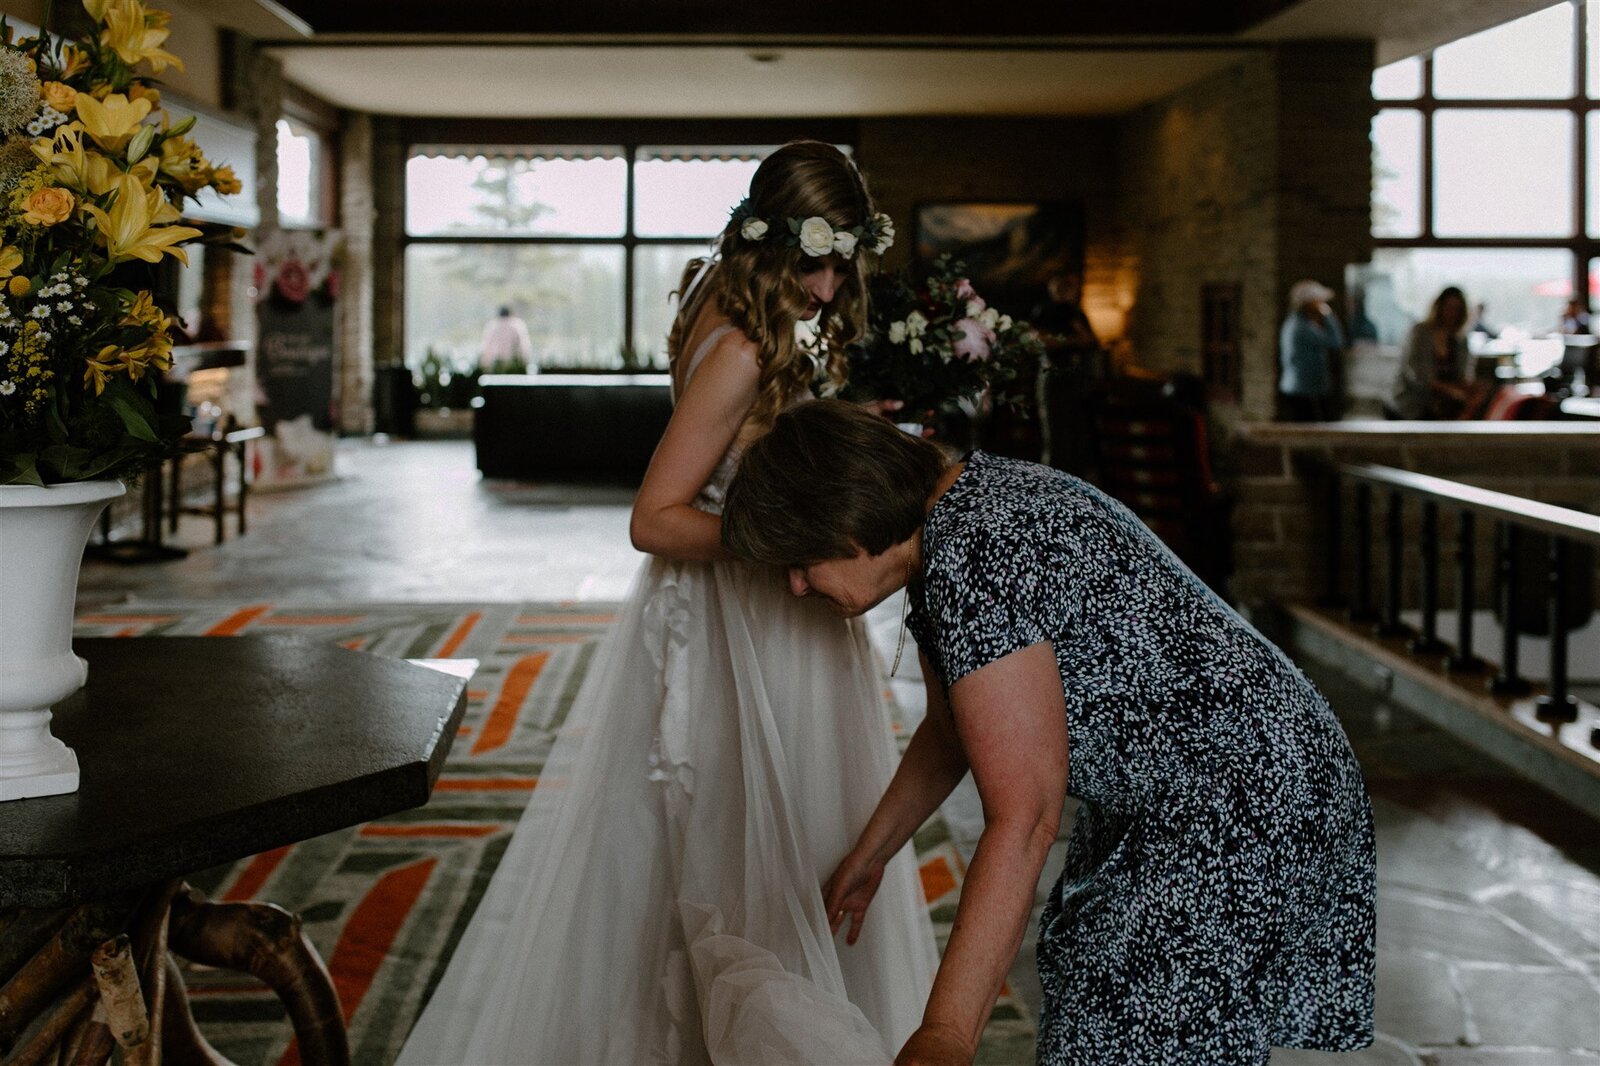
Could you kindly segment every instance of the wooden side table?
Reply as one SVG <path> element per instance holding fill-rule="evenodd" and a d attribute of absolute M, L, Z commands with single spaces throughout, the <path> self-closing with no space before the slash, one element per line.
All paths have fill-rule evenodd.
<path fill-rule="evenodd" d="M 305 1062 L 339 1064 L 350 1061 L 342 1014 L 328 973 L 294 915 L 266 903 L 210 903 L 183 883 L 184 875 L 426 803 L 465 708 L 467 661 L 451 661 L 451 672 L 300 639 L 283 637 L 80 639 L 74 647 L 89 663 L 88 685 L 55 708 L 54 733 L 77 751 L 84 785 L 78 793 L 0 804 L 0 1056 L 6 1063 L 105 1062 L 116 1052 L 124 1063 L 223 1062 L 195 1028 L 172 953 L 204 964 L 248 971 L 272 987 L 286 1005 Z"/>
<path fill-rule="evenodd" d="M 197 513 L 213 516 L 215 525 L 214 543 L 220 545 L 225 541 L 226 490 L 226 462 L 229 452 L 236 454 L 239 471 L 237 490 L 237 535 L 243 535 L 247 528 L 247 501 L 249 482 L 247 459 L 247 442 L 266 436 L 264 427 L 257 426 L 216 431 L 210 435 L 192 434 L 179 441 L 180 453 L 169 460 L 169 482 L 167 512 L 168 532 L 176 533 L 181 513 Z M 182 503 L 182 469 L 184 455 L 209 452 L 213 472 L 214 500 L 210 505 L 203 507 L 184 507 Z"/>

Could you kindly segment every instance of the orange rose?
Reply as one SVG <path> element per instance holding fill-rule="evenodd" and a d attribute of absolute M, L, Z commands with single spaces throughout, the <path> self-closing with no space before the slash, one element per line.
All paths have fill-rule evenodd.
<path fill-rule="evenodd" d="M 42 84 L 42 95 L 45 101 L 50 107 L 63 114 L 70 114 L 75 106 L 77 91 L 70 86 L 58 81 L 47 81 Z"/>
<path fill-rule="evenodd" d="M 33 193 L 26 202 L 23 220 L 33 225 L 50 226 L 60 223 L 71 216 L 76 203 L 72 194 L 65 190 L 52 187 L 44 187 Z"/>

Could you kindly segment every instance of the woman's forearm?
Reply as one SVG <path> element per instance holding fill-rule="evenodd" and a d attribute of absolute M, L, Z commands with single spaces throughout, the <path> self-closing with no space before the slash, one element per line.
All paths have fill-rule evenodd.
<path fill-rule="evenodd" d="M 719 517 L 685 504 L 677 504 L 645 512 L 635 509 L 630 524 L 630 536 L 634 547 L 642 552 L 678 561 L 721 561 L 731 558 L 721 544 L 721 522 Z"/>
<path fill-rule="evenodd" d="M 889 786 L 860 837 L 857 847 L 885 862 L 900 850 L 935 811 L 968 771 L 967 763 L 958 742 L 929 715 L 918 727 Z"/>
<path fill-rule="evenodd" d="M 925 1027 L 942 1027 L 960 1035 L 969 1049 L 975 1047 L 1024 937 L 1033 904 L 1037 883 L 1055 836 L 1055 822 L 1031 824 L 993 822 L 984 829 L 963 883 L 956 917 L 923 1020 Z"/>

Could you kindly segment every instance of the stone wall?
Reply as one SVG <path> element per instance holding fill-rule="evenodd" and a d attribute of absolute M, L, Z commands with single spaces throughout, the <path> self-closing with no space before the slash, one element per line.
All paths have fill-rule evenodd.
<path fill-rule="evenodd" d="M 1235 573 L 1230 588 L 1233 599 L 1246 604 L 1271 601 L 1314 602 L 1326 596 L 1331 502 L 1327 472 L 1335 463 L 1372 463 L 1435 476 L 1538 501 L 1579 507 L 1600 515 L 1600 425 L 1574 423 L 1491 422 L 1463 423 L 1354 422 L 1317 426 L 1287 424 L 1242 426 L 1223 451 L 1224 470 L 1219 471 L 1234 496 Z M 1405 507 L 1405 604 L 1415 605 L 1420 578 L 1420 508 L 1413 503 Z M 1445 509 L 1440 516 L 1442 587 L 1454 587 L 1455 512 Z M 1478 521 L 1478 603 L 1489 604 L 1492 522 Z M 1374 562 L 1381 566 L 1385 502 L 1375 493 L 1373 509 Z M 1348 592 L 1354 533 L 1347 496 L 1341 547 Z"/>
<path fill-rule="evenodd" d="M 1372 45 L 1368 42 L 1297 42 L 1266 49 L 1122 119 L 1118 132 L 1118 241 L 1124 252 L 1131 307 L 1128 336 L 1139 363 L 1162 372 L 1202 372 L 1200 287 L 1210 282 L 1241 285 L 1242 386 L 1238 404 L 1218 407 L 1219 422 L 1272 419 L 1275 405 L 1278 331 L 1288 287 L 1301 277 L 1315 277 L 1338 289 L 1346 264 L 1370 259 L 1370 143 Z"/>
<path fill-rule="evenodd" d="M 886 257 L 887 268 L 901 267 L 913 249 L 915 209 L 921 203 L 943 201 L 1067 201 L 1082 204 L 1085 223 L 1084 305 L 1099 336 L 1113 342 L 1124 334 L 1125 292 L 1119 284 L 1123 267 L 1121 241 L 1116 225 L 1118 214 L 1114 119 L 918 117 L 862 120 L 856 156 L 868 178 L 879 207 L 896 219 L 899 240 Z"/>

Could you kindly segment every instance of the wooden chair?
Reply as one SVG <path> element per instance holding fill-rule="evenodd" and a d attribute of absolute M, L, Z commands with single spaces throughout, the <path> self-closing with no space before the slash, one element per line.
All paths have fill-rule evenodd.
<path fill-rule="evenodd" d="M 231 419 L 210 434 L 190 434 L 180 439 L 178 453 L 169 460 L 169 492 L 167 514 L 170 532 L 175 534 L 181 513 L 208 515 L 214 519 L 214 544 L 221 545 L 225 539 L 225 518 L 227 511 L 226 459 L 230 450 L 237 455 L 239 476 L 234 508 L 237 518 L 237 535 L 243 535 L 247 528 L 248 479 L 247 442 L 265 436 L 265 429 L 259 426 L 239 428 Z M 182 471 L 185 455 L 208 452 L 213 476 L 213 500 L 207 505 L 184 506 L 182 500 Z"/>
<path fill-rule="evenodd" d="M 1217 593 L 1224 594 L 1233 567 L 1230 523 L 1231 501 L 1215 482 L 1211 472 L 1206 419 L 1201 408 L 1176 396 L 1169 384 L 1117 383 L 1093 395 L 1088 402 L 1095 447 L 1096 475 L 1102 489 L 1131 509 L 1188 566 Z"/>

